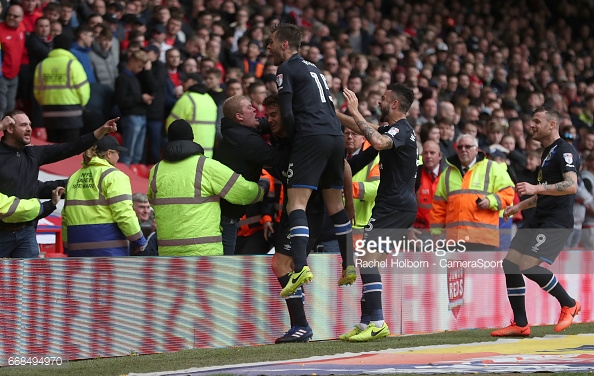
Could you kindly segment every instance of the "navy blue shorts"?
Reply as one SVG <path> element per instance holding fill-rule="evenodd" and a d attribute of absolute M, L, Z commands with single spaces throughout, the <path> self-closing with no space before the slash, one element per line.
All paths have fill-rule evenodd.
<path fill-rule="evenodd" d="M 573 229 L 560 226 L 553 223 L 538 223 L 531 221 L 518 230 L 510 245 L 510 249 L 514 249 L 523 254 L 537 258 L 549 264 L 552 264 L 563 248 Z"/>
<path fill-rule="evenodd" d="M 319 189 L 342 189 L 344 184 L 344 162 L 345 152 L 344 137 L 340 136 L 326 135 L 318 135 L 298 138 L 294 141 L 287 171 L 287 188 L 308 188 L 314 190 Z"/>

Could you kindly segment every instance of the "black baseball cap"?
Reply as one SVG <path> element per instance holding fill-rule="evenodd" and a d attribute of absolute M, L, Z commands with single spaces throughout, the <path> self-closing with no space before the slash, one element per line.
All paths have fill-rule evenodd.
<path fill-rule="evenodd" d="M 124 9 L 124 5 L 119 2 L 116 1 L 116 2 L 109 3 L 107 7 L 112 7 L 116 9 L 118 11 L 123 12 L 125 8 Z"/>
<path fill-rule="evenodd" d="M 149 44 L 144 48 L 145 52 L 147 52 L 151 51 L 157 54 L 158 56 L 160 53 L 160 48 L 153 44 Z"/>
<path fill-rule="evenodd" d="M 152 31 L 154 33 L 163 34 L 161 33 L 166 33 L 166 27 L 161 24 L 157 24 L 153 26 Z"/>
<path fill-rule="evenodd" d="M 110 135 L 105 135 L 96 143 L 97 151 L 105 151 L 112 150 L 121 151 L 119 152 L 127 151 L 128 149 L 121 146 L 120 145 L 116 139 L 116 138 Z"/>
<path fill-rule="evenodd" d="M 188 80 L 189 79 L 191 79 L 195 81 L 199 84 L 204 84 L 204 80 L 201 74 L 197 73 L 187 73 L 183 79 L 184 82 Z"/>
<path fill-rule="evenodd" d="M 107 13 L 103 15 L 104 22 L 105 21 L 109 23 L 118 23 L 119 21 L 116 15 L 112 13 Z"/>

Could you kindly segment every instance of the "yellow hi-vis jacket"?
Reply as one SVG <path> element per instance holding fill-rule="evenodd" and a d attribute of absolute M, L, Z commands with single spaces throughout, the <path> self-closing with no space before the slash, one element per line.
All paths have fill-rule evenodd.
<path fill-rule="evenodd" d="M 247 180 L 216 160 L 200 155 L 194 155 L 180 161 L 170 162 L 163 160 L 153 166 L 150 173 L 148 194 L 149 200 L 155 212 L 158 232 L 158 247 L 160 256 L 190 256 L 223 255 L 223 250 L 220 223 L 221 217 L 219 200 L 223 198 L 233 204 L 247 205 L 262 201 L 265 192 L 258 184 Z"/>
<path fill-rule="evenodd" d="M 355 228 L 363 229 L 368 223 L 374 206 L 380 179 L 379 160 L 379 154 L 376 158 L 352 177 L 355 212 L 356 212 L 354 229 Z M 364 150 L 371 146 L 366 140 L 361 150 Z"/>
<path fill-rule="evenodd" d="M 194 136 L 194 142 L 202 146 L 206 157 L 212 158 L 215 141 L 216 131 L 216 123 L 218 111 L 217 105 L 209 94 L 203 94 L 187 91 L 177 101 L 166 121 L 166 130 L 173 121 L 180 119 L 186 120 L 191 125 Z"/>
<path fill-rule="evenodd" d="M 31 221 L 37 218 L 42 212 L 42 203 L 37 199 L 22 199 L 12 196 L 8 196 L 0 193 L 0 220 L 7 223 L 18 223 Z"/>
<path fill-rule="evenodd" d="M 48 57 L 37 65 L 34 76 L 34 96 L 41 106 L 45 120 L 51 119 L 53 127 L 58 129 L 82 127 L 82 117 L 83 107 L 88 103 L 90 96 L 90 86 L 87 80 L 87 76 L 81 64 L 71 52 L 63 49 L 55 49 L 49 53 Z"/>
<path fill-rule="evenodd" d="M 145 245 L 146 241 L 141 231 L 139 221 L 133 209 L 131 185 L 128 176 L 111 165 L 107 160 L 97 157 L 93 157 L 88 166 L 82 168 L 73 174 L 68 180 L 65 203 L 62 213 L 64 246 L 69 256 L 86 257 L 121 256 L 129 256 L 129 241 L 134 249 Z"/>
<path fill-rule="evenodd" d="M 476 162 L 463 177 L 456 164 L 451 163 L 452 158 L 448 159 L 449 166 L 441 173 L 433 201 L 433 207 L 430 214 L 431 235 L 440 235 L 445 228 L 446 238 L 450 240 L 489 245 L 499 247 L 499 211 L 512 204 L 514 195 L 514 185 L 506 170 L 501 167 L 497 162 L 485 159 L 483 154 L 479 154 Z M 488 210 L 478 209 L 476 199 L 484 197 L 488 198 L 490 205 Z M 457 156 L 452 157 L 457 160 Z"/>

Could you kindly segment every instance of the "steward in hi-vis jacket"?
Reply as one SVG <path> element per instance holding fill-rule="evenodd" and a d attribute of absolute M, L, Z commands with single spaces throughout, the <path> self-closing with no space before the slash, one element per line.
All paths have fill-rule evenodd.
<path fill-rule="evenodd" d="M 164 147 L 163 160 L 155 165 L 150 171 L 148 195 L 151 204 L 155 211 L 158 233 L 158 247 L 160 256 L 180 256 L 223 255 L 223 250 L 220 224 L 221 214 L 219 202 L 222 197 L 231 203 L 246 205 L 261 201 L 266 193 L 257 183 L 247 181 L 243 177 L 221 163 L 203 155 L 204 151 L 201 146 L 193 142 L 194 137 L 190 123 L 181 119 L 173 122 L 168 129 L 169 143 Z"/>
<path fill-rule="evenodd" d="M 129 177 L 121 171 L 114 167 L 119 158 L 119 153 L 124 150 L 113 136 L 107 135 L 97 142 L 96 146 L 86 151 L 83 155 L 83 167 L 70 177 L 66 189 L 66 198 L 64 208 L 62 212 L 63 220 L 63 234 L 65 251 L 69 257 L 89 257 L 130 256 L 130 248 L 136 250 L 145 246 L 146 241 L 141 231 L 139 221 L 133 209 L 132 192 Z"/>

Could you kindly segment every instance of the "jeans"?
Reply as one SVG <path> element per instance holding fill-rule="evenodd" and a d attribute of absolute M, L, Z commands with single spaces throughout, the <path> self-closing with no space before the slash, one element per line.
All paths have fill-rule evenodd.
<path fill-rule="evenodd" d="M 315 252 L 334 253 L 340 253 L 340 250 L 339 245 L 337 240 L 328 240 L 330 241 L 326 241 L 318 243 L 316 247 Z"/>
<path fill-rule="evenodd" d="M 506 222 L 501 216 L 499 219 L 499 225 L 500 237 L 499 235 L 500 244 L 498 248 L 500 250 L 509 250 L 512 238 L 512 231 L 513 223 L 510 219 Z"/>
<path fill-rule="evenodd" d="M 0 119 L 3 118 L 5 113 L 14 109 L 15 107 L 15 100 L 17 92 L 18 86 L 18 76 L 12 79 L 8 79 L 4 76 L 0 76 Z"/>
<path fill-rule="evenodd" d="M 148 161 L 153 164 L 155 164 L 161 160 L 160 150 L 161 150 L 163 126 L 163 121 L 159 120 L 147 120 L 147 137 L 149 142 Z"/>
<path fill-rule="evenodd" d="M 237 234 L 239 229 L 238 220 L 229 218 L 221 215 L 221 220 L 220 224 L 222 229 L 222 241 L 223 245 L 224 255 L 233 255 L 235 252 L 236 243 L 237 239 Z"/>
<path fill-rule="evenodd" d="M 121 120 L 123 136 L 123 146 L 129 150 L 121 153 L 120 162 L 127 164 L 127 165 L 140 163 L 142 159 L 146 134 L 146 115 L 128 115 L 122 116 Z"/>
<path fill-rule="evenodd" d="M 0 258 L 39 258 L 39 247 L 36 238 L 36 231 L 34 225 L 28 225 L 19 231 L 0 231 Z"/>

